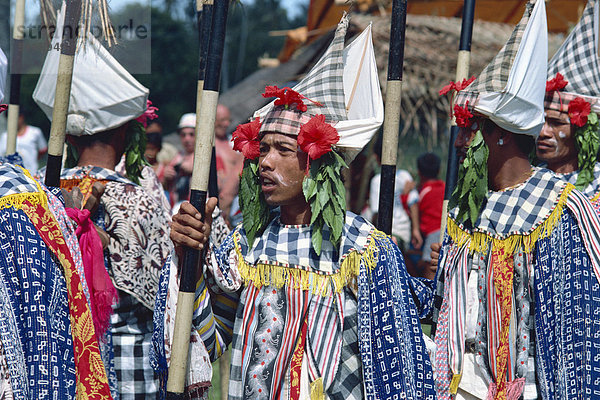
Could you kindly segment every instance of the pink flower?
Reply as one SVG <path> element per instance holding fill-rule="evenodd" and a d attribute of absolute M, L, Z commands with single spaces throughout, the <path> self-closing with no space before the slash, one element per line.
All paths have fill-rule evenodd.
<path fill-rule="evenodd" d="M 256 159 L 260 154 L 260 150 L 259 135 L 261 123 L 258 117 L 249 123 L 238 125 L 232 135 L 233 149 L 242 153 L 246 159 Z"/>
<path fill-rule="evenodd" d="M 152 106 L 152 102 L 149 100 L 147 100 L 147 108 L 145 112 L 135 120 L 139 122 L 144 126 L 145 129 L 147 126 L 147 121 L 148 119 L 152 120 L 158 118 L 156 111 L 158 111 L 157 107 Z"/>
<path fill-rule="evenodd" d="M 310 159 L 317 159 L 332 150 L 332 146 L 339 141 L 339 136 L 337 130 L 332 126 L 325 122 L 325 115 L 319 114 L 310 119 L 308 122 L 301 127 L 298 137 L 298 144 L 303 152 L 307 153 Z"/>
<path fill-rule="evenodd" d="M 568 108 L 568 113 L 570 120 L 571 124 L 581 127 L 587 124 L 588 116 L 591 111 L 591 104 L 580 97 L 577 97 L 569 103 Z"/>
<path fill-rule="evenodd" d="M 459 106 L 458 104 L 454 106 L 454 114 L 457 126 L 465 128 L 471 126 L 470 118 L 474 116 L 468 110 L 468 100 L 464 107 Z"/>
<path fill-rule="evenodd" d="M 1 113 L 7 110 L 8 109 L 8 105 L 6 104 L 0 104 L 0 113 Z"/>

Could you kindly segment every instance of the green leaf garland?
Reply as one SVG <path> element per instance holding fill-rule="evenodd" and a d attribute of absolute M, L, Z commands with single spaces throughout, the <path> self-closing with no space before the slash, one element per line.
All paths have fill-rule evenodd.
<path fill-rule="evenodd" d="M 599 137 L 599 120 L 596 113 L 592 112 L 588 116 L 588 122 L 582 127 L 577 127 L 575 134 L 577 151 L 578 151 L 578 165 L 579 173 L 575 185 L 577 189 L 582 190 L 594 180 L 594 176 L 593 172 L 597 161 L 597 156 L 600 144 Z"/>
<path fill-rule="evenodd" d="M 312 160 L 309 173 L 303 181 L 303 193 L 311 208 L 312 244 L 317 255 L 321 255 L 323 236 L 323 226 L 329 227 L 330 235 L 329 239 L 335 247 L 339 246 L 345 219 L 346 208 L 345 188 L 342 182 L 341 169 L 348 166 L 341 156 L 334 151 L 330 151 L 316 160 Z"/>
<path fill-rule="evenodd" d="M 474 137 L 467 151 L 465 161 L 459 166 L 459 172 L 458 183 L 452 194 L 449 204 L 450 209 L 458 207 L 457 221 L 461 223 L 470 222 L 470 226 L 475 226 L 482 205 L 487 195 L 488 187 L 487 161 L 489 154 L 489 150 L 484 141 L 481 131 L 478 131 Z"/>
<path fill-rule="evenodd" d="M 145 165 L 150 165 L 145 158 L 145 153 L 147 138 L 143 124 L 134 120 L 129 123 L 126 134 L 125 158 L 126 175 L 133 183 L 140 184 L 139 180 L 142 175 L 142 167 Z"/>
<path fill-rule="evenodd" d="M 251 248 L 256 237 L 261 234 L 269 223 L 270 215 L 269 207 L 262 192 L 259 175 L 258 158 L 253 160 L 245 159 L 240 182 L 239 199 L 243 220 L 242 224 L 247 236 L 248 244 Z"/>

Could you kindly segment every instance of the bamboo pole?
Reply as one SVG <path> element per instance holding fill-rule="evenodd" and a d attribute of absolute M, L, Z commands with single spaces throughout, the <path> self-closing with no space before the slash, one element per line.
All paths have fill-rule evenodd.
<path fill-rule="evenodd" d="M 11 61 L 11 78 L 9 104 L 7 122 L 7 133 L 6 154 L 8 155 L 16 153 L 16 147 L 18 124 L 18 119 L 20 111 L 20 101 L 22 57 L 24 35 L 25 13 L 25 0 L 16 0 L 15 9 L 15 13 L 13 29 L 13 35 Z"/>
<path fill-rule="evenodd" d="M 456 83 L 468 78 L 470 61 L 472 35 L 474 18 L 475 0 L 464 0 L 462 24 L 457 63 L 456 78 Z M 445 193 L 443 205 L 440 234 L 441 235 L 440 242 L 442 241 L 445 233 L 448 213 L 448 204 L 458 179 L 458 164 L 456 148 L 453 146 L 460 129 L 453 118 L 451 128 L 448 155 L 446 181 Z M 451 101 L 452 108 L 454 101 Z"/>
<path fill-rule="evenodd" d="M 210 163 L 214 139 L 214 127 L 216 108 L 218 103 L 220 72 L 225 35 L 228 6 L 229 0 L 220 0 L 214 5 L 213 12 L 210 41 L 208 50 L 205 76 L 201 98 L 201 102 L 196 121 L 196 135 L 193 172 L 191 179 L 191 190 L 190 203 L 200 212 L 203 220 L 210 172 Z M 196 282 L 196 272 L 201 266 L 202 258 L 199 250 L 187 248 L 183 257 L 173 339 L 172 350 L 167 386 L 167 399 L 183 399 L 184 395 L 192 317 L 193 313 Z"/>
<path fill-rule="evenodd" d="M 199 56 L 198 73 L 197 92 L 196 115 L 199 115 L 203 89 L 206 65 L 206 61 L 210 39 L 211 24 L 214 4 L 214 0 L 196 0 L 197 19 L 199 46 Z M 213 147 L 208 188 L 209 197 L 214 197 L 218 198 L 217 173 L 216 168 L 216 154 L 214 146 Z"/>
<path fill-rule="evenodd" d="M 394 197 L 395 176 L 398 153 L 398 139 L 400 123 L 400 119 L 404 49 L 407 6 L 407 0 L 394 0 L 392 10 L 388 68 L 388 73 L 383 134 L 382 159 L 378 219 L 378 228 L 387 234 L 391 234 Z"/>
<path fill-rule="evenodd" d="M 60 187 L 60 176 L 62 165 L 62 158 L 65 139 L 66 126 L 71 88 L 74 61 L 77 44 L 78 25 L 81 17 L 81 0 L 69 0 L 66 4 L 65 20 L 63 32 L 70 28 L 71 35 L 67 36 L 63 35 L 60 50 L 60 54 L 56 88 L 51 127 L 48 148 L 48 159 L 45 180 L 46 186 Z"/>

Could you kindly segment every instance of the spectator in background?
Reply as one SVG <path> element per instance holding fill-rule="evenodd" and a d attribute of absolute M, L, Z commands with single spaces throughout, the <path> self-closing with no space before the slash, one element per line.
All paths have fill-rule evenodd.
<path fill-rule="evenodd" d="M 438 242 L 440 237 L 440 231 L 445 185 L 444 181 L 438 179 L 441 159 L 434 153 L 424 153 L 418 157 L 417 162 L 419 177 L 419 224 L 423 239 L 422 255 L 417 267 L 417 275 L 433 280 L 436 272 L 430 268 L 430 260 L 431 262 L 430 249 L 431 245 Z"/>
<path fill-rule="evenodd" d="M 165 176 L 166 186 L 169 191 L 172 203 L 180 202 L 188 199 L 190 190 L 190 180 L 193 169 L 193 164 L 195 145 L 195 137 L 196 117 L 195 113 L 185 113 L 180 119 L 177 130 L 183 148 L 183 152 L 176 155 L 171 162 L 165 172 Z"/>
<path fill-rule="evenodd" d="M 26 124 L 26 114 L 22 109 L 18 119 L 17 132 L 17 141 L 16 148 L 17 152 L 21 157 L 23 161 L 23 166 L 31 172 L 36 172 L 39 168 L 39 161 L 47 152 L 47 142 L 40 128 Z M 7 132 L 3 132 L 0 136 L 0 154 L 6 155 Z"/>
<path fill-rule="evenodd" d="M 412 241 L 414 248 L 420 248 L 422 244 L 422 239 L 419 227 L 418 202 L 419 198 L 411 175 L 407 170 L 397 169 L 395 179 L 394 204 L 393 209 L 392 234 L 401 250 L 405 252 Z M 376 224 L 378 211 L 381 174 L 377 173 L 371 180 L 369 202 L 372 215 L 372 222 Z M 406 201 L 409 212 L 408 214 L 403 206 L 402 195 L 406 195 Z"/>
<path fill-rule="evenodd" d="M 146 160 L 150 163 L 160 182 L 163 183 L 165 178 L 165 170 L 166 166 L 158 160 L 158 154 L 162 148 L 162 135 L 163 129 L 161 123 L 155 120 L 156 121 L 150 121 L 146 129 L 147 141 L 145 155 Z"/>
<path fill-rule="evenodd" d="M 219 207 L 230 222 L 230 213 L 234 199 L 237 196 L 239 187 L 239 177 L 242 171 L 244 158 L 242 154 L 233 150 L 228 129 L 231 121 L 229 108 L 219 103 L 216 110 L 215 131 L 215 143 L 217 174 L 217 181 L 219 192 Z"/>

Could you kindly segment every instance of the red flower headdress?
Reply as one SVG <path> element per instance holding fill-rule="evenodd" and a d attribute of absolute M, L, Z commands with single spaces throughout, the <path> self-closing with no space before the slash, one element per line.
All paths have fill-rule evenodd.
<path fill-rule="evenodd" d="M 314 160 L 319 158 L 332 150 L 332 146 L 339 141 L 339 136 L 337 130 L 332 126 L 325 122 L 325 115 L 319 114 L 310 119 L 308 122 L 301 127 L 298 137 L 298 144 L 303 152 L 307 153 L 309 158 L 309 163 L 307 163 L 307 172 L 308 174 L 309 164 L 311 159 Z"/>
<path fill-rule="evenodd" d="M 458 92 L 464 89 L 470 85 L 475 79 L 475 76 L 470 77 L 472 78 L 467 79 L 463 79 L 463 81 L 458 83 L 456 82 L 451 81 L 448 85 L 444 86 L 439 92 L 441 96 L 445 95 L 450 92 L 454 90 L 454 91 Z"/>
<path fill-rule="evenodd" d="M 256 158 L 260 155 L 260 150 L 259 135 L 261 124 L 259 118 L 255 118 L 254 120 L 248 123 L 238 125 L 232 135 L 233 149 L 242 153 L 246 159 L 252 160 Z"/>
<path fill-rule="evenodd" d="M 555 77 L 547 81 L 546 86 L 546 92 L 551 93 L 557 91 L 559 99 L 561 111 L 563 106 L 561 94 L 561 90 L 567 86 L 568 82 L 564 79 L 563 75 L 557 72 Z"/>
<path fill-rule="evenodd" d="M 135 120 L 139 122 L 144 126 L 145 129 L 147 126 L 147 121 L 148 119 L 152 120 L 158 118 L 156 111 L 158 111 L 157 107 L 152 106 L 152 102 L 149 100 L 147 100 L 147 108 L 145 112 Z"/>
<path fill-rule="evenodd" d="M 591 111 L 591 104 L 582 98 L 578 97 L 573 100 L 569 102 L 568 109 L 568 113 L 570 120 L 571 124 L 581 127 L 586 125 L 588 121 L 588 116 Z"/>
<path fill-rule="evenodd" d="M 464 79 L 460 82 L 456 82 L 452 81 L 447 85 L 442 88 L 439 92 L 441 96 L 445 95 L 452 91 L 456 91 L 456 93 L 460 92 L 471 84 L 477 77 L 473 76 L 468 79 Z M 450 118 L 452 118 L 457 111 L 457 107 L 455 104 L 454 109 L 454 113 L 450 109 Z M 465 105 L 464 111 L 470 114 Z M 463 109 L 459 107 L 460 113 Z M 473 116 L 471 114 L 469 118 Z M 463 113 L 462 115 L 467 115 Z"/>
<path fill-rule="evenodd" d="M 464 128 L 471 127 L 471 122 L 470 120 L 473 116 L 473 114 L 469 112 L 468 107 L 468 100 L 464 107 L 459 106 L 458 104 L 454 106 L 454 114 L 457 126 Z"/>
<path fill-rule="evenodd" d="M 261 95 L 266 98 L 273 97 L 279 97 L 274 103 L 275 106 L 279 106 L 283 105 L 287 109 L 295 104 L 298 111 L 305 112 L 307 111 L 307 107 L 303 101 L 305 99 L 311 102 L 317 106 L 322 106 L 322 104 L 307 98 L 299 93 L 293 90 L 288 87 L 285 87 L 280 89 L 276 86 L 266 86 L 265 91 L 266 92 Z"/>

